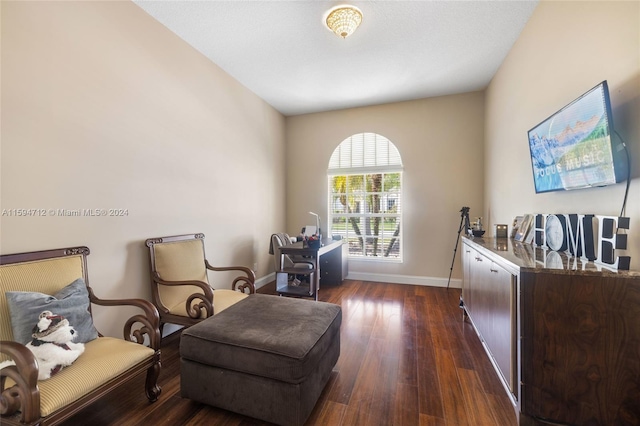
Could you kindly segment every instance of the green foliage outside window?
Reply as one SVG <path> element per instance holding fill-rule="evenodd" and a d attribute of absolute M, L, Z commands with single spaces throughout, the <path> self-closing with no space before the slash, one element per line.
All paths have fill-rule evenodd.
<path fill-rule="evenodd" d="M 350 255 L 371 257 L 400 258 L 400 229 L 401 207 L 400 203 L 401 185 L 401 172 L 387 173 L 355 174 L 330 176 L 331 208 L 332 234 L 339 235 L 348 240 Z"/>

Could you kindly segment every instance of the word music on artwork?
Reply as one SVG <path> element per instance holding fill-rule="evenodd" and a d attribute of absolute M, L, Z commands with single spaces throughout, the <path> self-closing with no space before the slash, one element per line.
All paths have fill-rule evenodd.
<path fill-rule="evenodd" d="M 550 248 L 548 242 L 551 237 L 549 223 L 552 216 L 556 217 L 560 223 L 562 243 L 556 251 L 560 251 L 568 253 L 584 262 L 590 261 L 613 269 L 630 270 L 630 256 L 616 256 L 616 250 L 626 250 L 628 234 L 618 232 L 629 229 L 630 221 L 629 217 L 621 217 L 586 214 L 535 214 L 535 220 L 533 226 L 534 237 L 533 241 L 534 245 L 546 249 Z"/>

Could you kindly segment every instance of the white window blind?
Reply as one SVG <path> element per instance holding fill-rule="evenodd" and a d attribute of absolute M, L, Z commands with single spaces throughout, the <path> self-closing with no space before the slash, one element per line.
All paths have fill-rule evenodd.
<path fill-rule="evenodd" d="M 347 174 L 353 171 L 357 173 L 379 171 L 402 171 L 402 163 L 400 153 L 394 144 L 384 136 L 374 133 L 361 133 L 352 136 L 344 140 L 334 151 L 330 159 L 328 170 L 330 175 L 339 174 Z"/>

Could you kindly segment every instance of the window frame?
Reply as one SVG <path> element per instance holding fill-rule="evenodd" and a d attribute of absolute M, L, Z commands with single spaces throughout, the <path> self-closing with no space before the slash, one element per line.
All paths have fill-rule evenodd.
<path fill-rule="evenodd" d="M 358 218 L 358 228 L 371 226 L 371 219 L 380 217 L 378 233 L 374 236 L 355 232 L 354 228 L 346 222 L 344 228 L 339 230 L 339 234 L 349 241 L 357 238 L 362 246 L 361 254 L 353 254 L 349 248 L 349 260 L 384 262 L 402 263 L 404 258 L 403 237 L 403 168 L 399 152 L 393 143 L 382 135 L 371 133 L 361 133 L 350 136 L 338 145 L 331 156 L 327 173 L 328 215 L 327 213 L 329 233 L 334 233 L 334 218 L 343 217 L 347 221 L 351 218 Z M 358 212 L 336 212 L 336 201 L 342 196 L 353 199 L 353 197 L 360 198 L 363 204 Z M 382 174 L 379 191 L 367 191 L 367 175 Z M 356 158 L 355 162 L 361 164 L 353 167 L 354 160 L 351 149 L 353 138 L 362 138 L 356 142 L 361 144 L 357 153 L 366 158 Z M 379 212 L 372 211 L 368 206 L 367 201 L 371 195 L 380 195 L 378 202 L 381 208 Z M 385 187 L 386 181 L 385 177 L 390 174 L 399 174 L 395 179 L 398 183 L 397 188 L 389 189 Z M 388 217 L 395 219 L 398 233 L 385 231 L 385 221 Z M 335 192 L 334 181 L 336 177 L 344 177 L 345 192 Z M 389 242 L 394 239 L 396 248 L 390 251 L 391 256 L 384 256 L 385 249 L 385 240 Z M 360 182 L 360 189 L 353 190 L 350 186 L 354 176 L 361 176 Z M 389 203 L 391 199 L 399 211 L 390 214 Z M 370 246 L 378 247 L 376 251 L 380 255 L 366 254 Z M 382 241 L 382 246 L 377 245 L 370 242 L 373 237 Z M 378 155 L 378 151 L 384 151 L 382 156 Z M 380 149 L 381 143 L 387 146 Z M 348 147 L 343 145 L 348 141 Z M 335 156 L 340 156 L 337 162 Z M 373 147 L 367 144 L 374 143 Z"/>

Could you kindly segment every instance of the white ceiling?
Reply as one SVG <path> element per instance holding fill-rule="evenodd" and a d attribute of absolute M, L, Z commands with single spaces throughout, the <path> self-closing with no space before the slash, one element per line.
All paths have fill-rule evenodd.
<path fill-rule="evenodd" d="M 349 3 L 360 8 L 363 14 L 362 24 L 352 36 L 342 40 L 324 26 L 323 17 L 328 9 L 344 2 L 326 1 L 277 0 L 245 1 L 132 0 L 140 7 L 283 114 L 293 115 L 394 102 L 481 90 L 487 86 L 536 7 L 538 0 L 518 1 L 438 1 L 418 0 L 354 1 Z"/>

